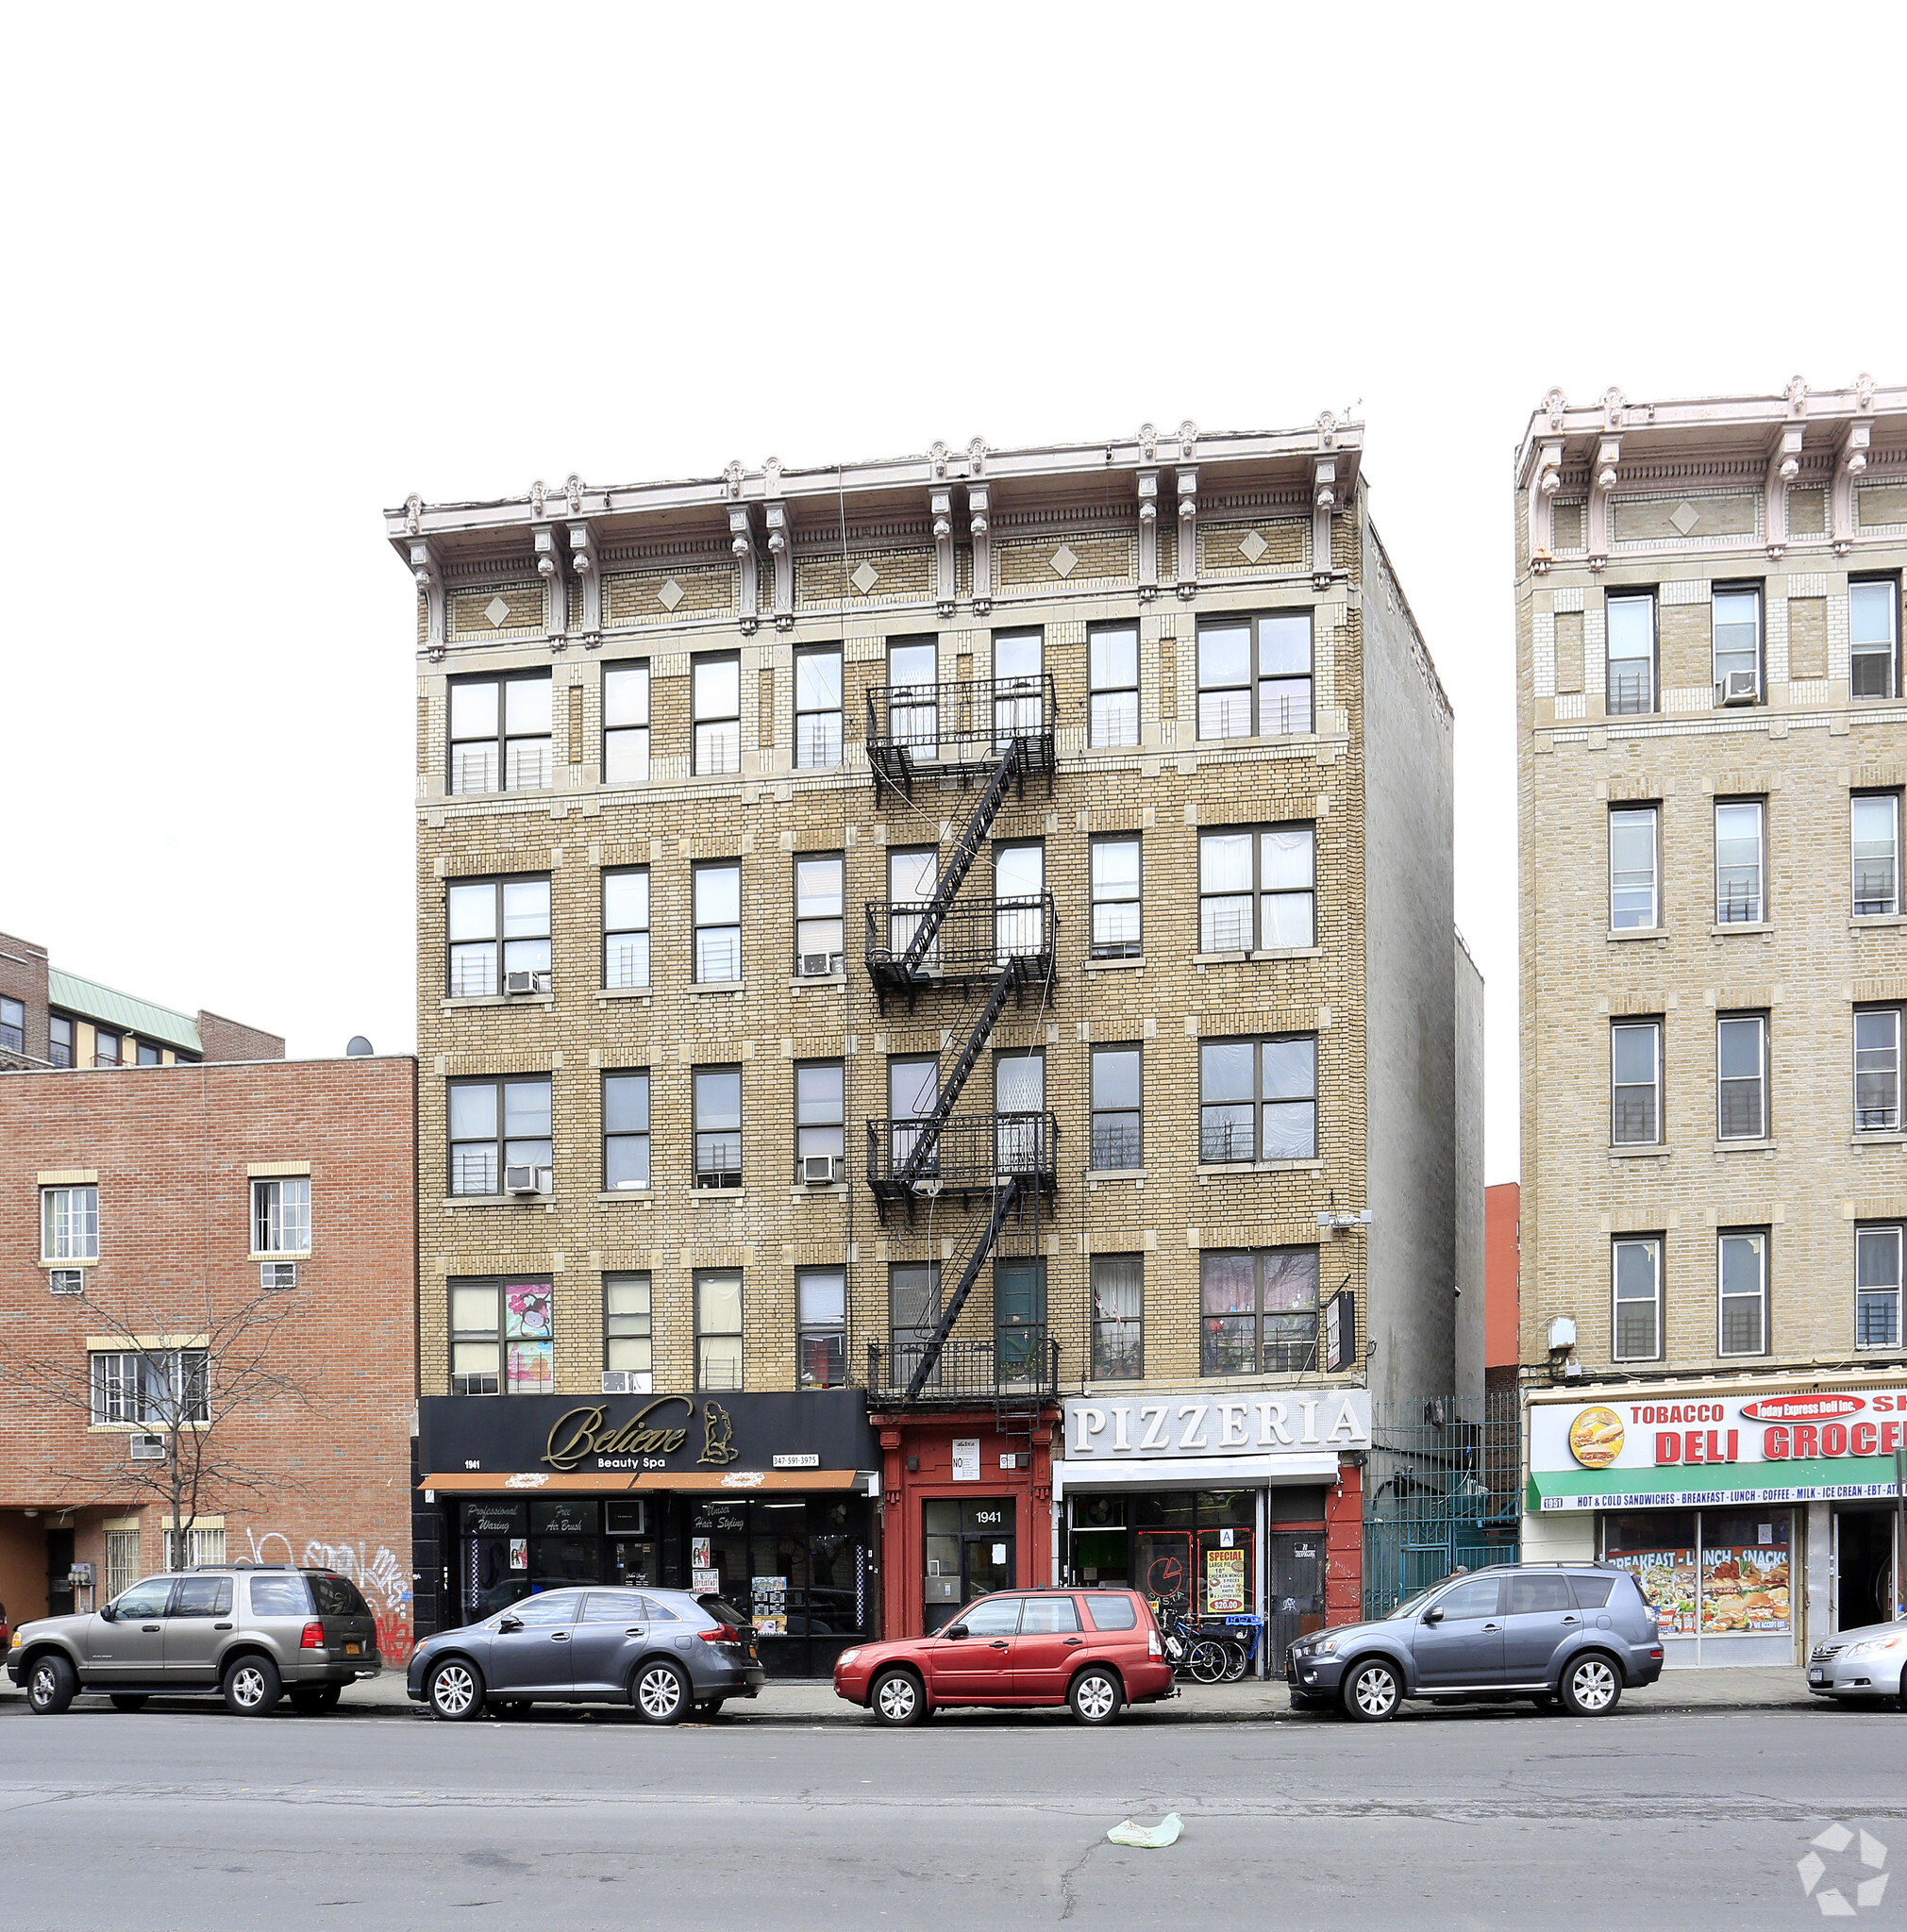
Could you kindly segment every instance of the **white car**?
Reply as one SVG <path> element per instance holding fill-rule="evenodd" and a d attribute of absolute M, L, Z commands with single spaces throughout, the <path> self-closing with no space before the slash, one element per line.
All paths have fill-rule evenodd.
<path fill-rule="evenodd" d="M 1847 1699 L 1879 1699 L 1898 1701 L 1907 1709 L 1907 1694 L 1903 1694 L 1903 1665 L 1907 1665 L 1907 1617 L 1899 1621 L 1845 1631 L 1815 1648 L 1809 1658 L 1808 1684 L 1812 1693 Z"/>

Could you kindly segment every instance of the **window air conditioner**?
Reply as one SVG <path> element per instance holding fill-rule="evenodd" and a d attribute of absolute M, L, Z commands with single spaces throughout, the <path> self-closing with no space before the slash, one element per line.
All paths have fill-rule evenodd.
<path fill-rule="evenodd" d="M 536 1167 L 525 1165 L 508 1165 L 504 1170 L 504 1191 L 509 1194 L 528 1195 L 553 1192 L 553 1169 L 548 1167 Z"/>
<path fill-rule="evenodd" d="M 511 970 L 503 974 L 505 995 L 527 995 L 548 989 L 538 985 L 539 979 L 547 979 L 548 975 L 527 970 Z"/>
<path fill-rule="evenodd" d="M 260 1264 L 260 1289 L 266 1291 L 294 1290 L 297 1285 L 297 1267 L 294 1261 L 267 1261 Z"/>
<path fill-rule="evenodd" d="M 1752 671 L 1731 671 L 1716 691 L 1716 702 L 1723 706 L 1753 705 L 1759 701 L 1758 675 Z"/>
<path fill-rule="evenodd" d="M 807 1155 L 802 1158 L 802 1176 L 804 1183 L 811 1185 L 829 1185 L 836 1179 L 837 1158 L 824 1155 Z"/>
<path fill-rule="evenodd" d="M 802 953 L 798 960 L 798 976 L 809 977 L 826 976 L 833 970 L 832 961 L 834 956 L 825 953 Z"/>
<path fill-rule="evenodd" d="M 166 1445 L 164 1437 L 151 1434 L 134 1434 L 128 1440 L 130 1459 L 137 1461 L 163 1461 L 166 1456 Z"/>
<path fill-rule="evenodd" d="M 600 1392 L 606 1394 L 650 1394 L 653 1389 L 653 1374 L 649 1372 L 619 1371 L 602 1371 Z"/>
<path fill-rule="evenodd" d="M 56 1295 L 76 1296 L 84 1293 L 84 1271 L 77 1269 L 54 1269 L 49 1271 L 48 1279 L 49 1291 Z"/>

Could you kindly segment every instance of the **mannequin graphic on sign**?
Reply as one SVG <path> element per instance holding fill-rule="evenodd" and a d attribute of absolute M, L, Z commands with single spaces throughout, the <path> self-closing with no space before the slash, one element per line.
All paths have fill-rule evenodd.
<path fill-rule="evenodd" d="M 732 1421 L 728 1414 L 720 1405 L 711 1401 L 704 1406 L 703 1422 L 705 1440 L 702 1451 L 697 1459 L 699 1463 L 725 1466 L 738 1458 L 740 1453 L 732 1443 Z"/>

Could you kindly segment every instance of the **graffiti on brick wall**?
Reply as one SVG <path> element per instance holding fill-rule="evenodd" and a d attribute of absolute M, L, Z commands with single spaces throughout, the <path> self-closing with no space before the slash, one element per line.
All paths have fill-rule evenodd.
<path fill-rule="evenodd" d="M 309 1539 L 298 1555 L 287 1535 L 274 1531 L 246 1530 L 251 1561 L 328 1569 L 352 1580 L 364 1597 L 376 1622 L 379 1652 L 387 1663 L 408 1663 L 412 1644 L 412 1596 L 410 1579 L 398 1557 L 381 1543 L 371 1556 L 366 1543 Z"/>

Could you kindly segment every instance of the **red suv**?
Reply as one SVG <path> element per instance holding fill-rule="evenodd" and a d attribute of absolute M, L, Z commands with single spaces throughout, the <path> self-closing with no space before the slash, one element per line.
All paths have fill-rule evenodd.
<path fill-rule="evenodd" d="M 1000 1593 L 977 1600 L 935 1635 L 866 1644 L 843 1651 L 835 1665 L 836 1694 L 872 1710 L 880 1723 L 912 1725 L 944 1706 L 1069 1706 L 1080 1723 L 1109 1724 L 1124 1705 L 1152 1702 L 1177 1694 L 1174 1672 L 1149 1605 L 1136 1591 L 1048 1589 Z"/>

